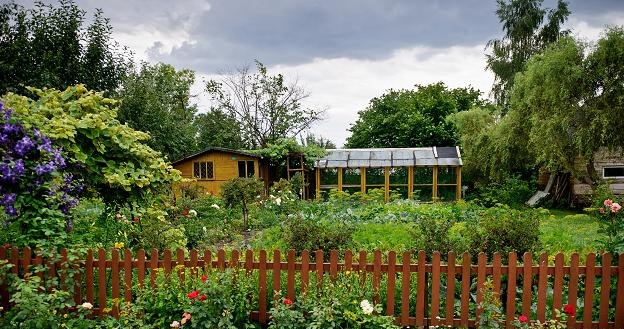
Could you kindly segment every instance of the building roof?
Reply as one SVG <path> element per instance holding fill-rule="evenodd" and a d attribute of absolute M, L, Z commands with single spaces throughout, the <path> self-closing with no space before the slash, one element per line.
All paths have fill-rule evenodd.
<path fill-rule="evenodd" d="M 212 147 L 205 149 L 202 151 L 172 162 L 173 165 L 211 152 L 221 152 L 241 155 L 262 159 L 262 156 L 249 152 L 231 149 L 218 147 Z"/>
<path fill-rule="evenodd" d="M 320 168 L 348 168 L 371 167 L 398 167 L 405 166 L 428 167 L 437 165 L 440 166 L 462 166 L 462 161 L 459 147 L 435 147 L 403 148 L 380 148 L 358 149 L 339 149 L 327 150 L 327 155 L 319 160 L 315 161 L 315 167 Z"/>

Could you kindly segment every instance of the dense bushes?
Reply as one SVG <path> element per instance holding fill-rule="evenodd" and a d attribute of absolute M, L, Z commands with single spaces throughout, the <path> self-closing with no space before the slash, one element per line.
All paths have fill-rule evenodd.
<path fill-rule="evenodd" d="M 492 182 L 486 185 L 477 185 L 474 192 L 469 194 L 468 199 L 480 205 L 487 207 L 491 207 L 499 205 L 507 205 L 516 208 L 522 207 L 529 199 L 535 191 L 535 187 L 524 179 L 513 177 L 506 177 L 500 182 Z"/>
<path fill-rule="evenodd" d="M 321 249 L 326 250 L 330 250 L 334 249 L 339 250 L 350 247 L 353 239 L 354 224 L 345 222 L 332 222 L 327 220 L 321 221 L 315 221 L 303 218 L 300 216 L 295 216 L 284 223 L 283 239 L 286 245 L 289 249 L 293 249 L 299 252 L 306 250 L 312 251 Z"/>

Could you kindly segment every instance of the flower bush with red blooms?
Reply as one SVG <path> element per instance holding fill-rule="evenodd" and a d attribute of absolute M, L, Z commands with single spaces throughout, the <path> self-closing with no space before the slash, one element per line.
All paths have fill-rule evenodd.
<path fill-rule="evenodd" d="M 594 197 L 593 207 L 585 210 L 593 213 L 598 217 L 600 226 L 599 233 L 602 233 L 605 237 L 598 240 L 603 250 L 612 254 L 616 254 L 624 252 L 624 211 L 621 204 L 615 200 L 614 196 L 610 189 L 608 184 L 603 184 L 596 189 L 596 193 Z"/>
<path fill-rule="evenodd" d="M 83 185 L 74 179 L 73 175 L 67 171 L 68 164 L 62 154 L 62 150 L 53 146 L 52 141 L 37 129 L 23 124 L 11 109 L 5 108 L 0 102 L 0 208 L 7 216 L 2 228 L 13 233 L 12 241 L 19 245 L 36 245 L 41 247 L 52 244 L 59 245 L 67 236 L 67 231 L 73 230 L 73 223 L 68 216 L 70 210 L 78 204 L 78 195 L 83 191 Z"/>
<path fill-rule="evenodd" d="M 522 329 L 563 329 L 567 328 L 567 317 L 576 317 L 576 308 L 571 304 L 567 304 L 560 310 L 555 310 L 554 318 L 543 322 L 538 321 L 531 323 L 529 317 L 525 315 L 518 316 L 514 322 L 514 327 Z"/>

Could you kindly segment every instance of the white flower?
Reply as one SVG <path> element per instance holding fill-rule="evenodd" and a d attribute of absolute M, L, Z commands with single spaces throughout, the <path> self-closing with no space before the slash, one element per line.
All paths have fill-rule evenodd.
<path fill-rule="evenodd" d="M 193 210 L 189 210 L 189 215 L 193 217 L 196 217 L 197 215 L 197 211 Z"/>
<path fill-rule="evenodd" d="M 93 305 L 91 303 L 87 302 L 86 302 L 82 304 L 81 303 L 81 307 L 86 309 L 90 309 L 89 310 L 93 308 Z"/>
<path fill-rule="evenodd" d="M 177 321 L 173 321 L 170 325 L 171 328 L 178 328 L 180 327 L 180 323 Z"/>
<path fill-rule="evenodd" d="M 364 314 L 369 315 L 373 313 L 374 309 L 374 308 L 370 303 L 368 300 L 362 300 L 360 304 L 360 308 L 361 307 Z"/>
<path fill-rule="evenodd" d="M 203 225 L 202 229 L 204 233 L 207 232 L 207 228 L 204 226 Z"/>
<path fill-rule="evenodd" d="M 278 197 L 275 201 L 275 202 L 278 206 L 281 205 L 281 198 Z"/>
<path fill-rule="evenodd" d="M 220 209 L 220 207 L 216 204 L 212 204 L 211 207 L 216 209 Z"/>

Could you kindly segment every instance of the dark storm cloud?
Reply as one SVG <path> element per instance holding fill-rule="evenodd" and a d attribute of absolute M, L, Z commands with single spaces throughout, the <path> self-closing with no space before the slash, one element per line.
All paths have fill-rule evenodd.
<path fill-rule="evenodd" d="M 495 0 L 344 0 L 340 1 L 306 0 L 297 1 L 277 0 L 222 0 L 210 1 L 196 0 L 174 1 L 157 0 L 149 1 L 118 1 L 76 0 L 81 7 L 90 11 L 94 8 L 103 8 L 105 17 L 110 17 L 115 30 L 128 34 L 138 30 L 174 31 L 183 30 L 192 42 L 186 42 L 172 49 L 160 49 L 165 40 L 150 40 L 149 60 L 162 61 L 208 73 L 230 68 L 258 59 L 269 65 L 306 63 L 316 58 L 349 58 L 375 60 L 388 57 L 397 49 L 416 46 L 443 48 L 451 46 L 473 46 L 502 35 L 501 27 L 495 14 L 496 4 Z M 624 14 L 624 0 L 572 0 L 569 5 L 574 16 L 594 26 L 602 27 L 605 14 Z M 555 0 L 545 0 L 544 6 L 551 7 L 555 5 Z"/>

